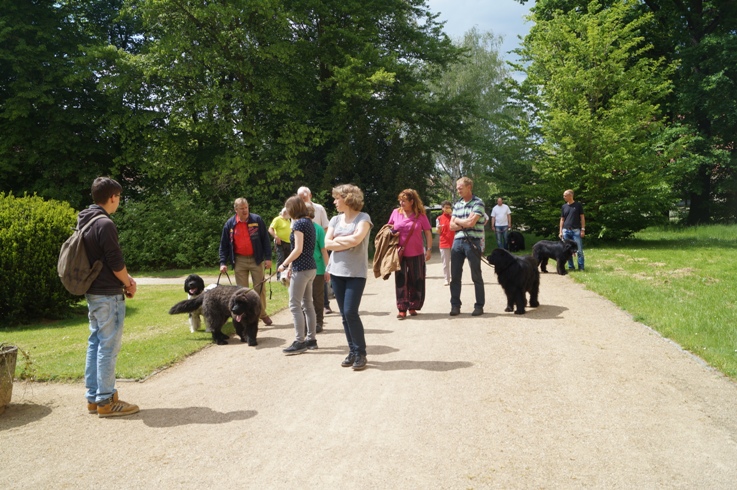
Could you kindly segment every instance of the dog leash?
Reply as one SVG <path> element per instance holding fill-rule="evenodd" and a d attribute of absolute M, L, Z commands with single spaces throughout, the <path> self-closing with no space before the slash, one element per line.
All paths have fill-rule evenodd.
<path fill-rule="evenodd" d="M 255 284 L 253 289 L 264 284 L 264 283 L 268 281 L 269 285 L 269 300 L 273 299 L 272 298 L 273 292 L 271 284 L 271 278 L 278 273 L 275 270 L 274 272 L 257 284 Z M 271 268 L 267 271 L 271 272 Z"/>
<path fill-rule="evenodd" d="M 273 292 L 271 286 L 271 279 L 276 273 L 276 271 L 257 284 L 254 284 L 252 290 L 262 285 L 269 280 L 269 300 L 273 299 L 272 298 Z M 231 280 L 226 270 L 224 273 L 228 279 L 230 285 L 233 285 Z M 217 281 L 216 285 L 219 286 L 221 276 L 222 276 L 223 272 L 220 272 Z M 272 269 L 269 269 L 270 273 Z"/>
<path fill-rule="evenodd" d="M 490 267 L 495 267 L 487 261 L 483 256 L 483 253 L 477 245 L 473 243 L 473 242 L 467 234 L 468 228 L 462 228 L 461 230 L 464 234 L 464 238 L 471 247 L 477 254 L 482 262 L 486 263 Z"/>
<path fill-rule="evenodd" d="M 220 279 L 223 273 L 224 272 L 220 272 L 219 276 L 218 277 L 216 285 L 219 286 Z M 232 284 L 232 282 L 226 270 L 225 274 L 229 282 L 231 286 Z"/>

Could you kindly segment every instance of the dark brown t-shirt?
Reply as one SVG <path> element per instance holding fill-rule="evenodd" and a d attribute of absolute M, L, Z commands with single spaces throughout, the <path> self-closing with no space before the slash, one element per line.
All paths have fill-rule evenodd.
<path fill-rule="evenodd" d="M 122 251 L 119 244 L 117 227 L 103 208 L 97 205 L 93 205 L 79 213 L 78 220 L 78 226 L 83 226 L 92 218 L 100 214 L 106 215 L 109 219 L 100 219 L 93 223 L 84 235 L 84 243 L 86 252 L 91 265 L 98 260 L 102 260 L 103 266 L 99 275 L 91 285 L 87 293 L 102 295 L 115 295 L 124 293 L 124 285 L 115 275 L 113 271 L 121 271 L 125 266 Z"/>

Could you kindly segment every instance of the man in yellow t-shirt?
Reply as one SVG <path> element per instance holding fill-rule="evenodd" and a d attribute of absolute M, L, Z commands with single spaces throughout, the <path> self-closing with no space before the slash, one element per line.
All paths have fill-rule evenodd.
<path fill-rule="evenodd" d="M 281 274 L 278 270 L 279 265 L 281 265 L 284 260 L 291 252 L 290 234 L 291 230 L 291 221 L 288 219 L 285 208 L 282 209 L 279 215 L 273 219 L 268 229 L 269 234 L 273 237 L 277 254 L 277 280 L 280 280 Z"/>

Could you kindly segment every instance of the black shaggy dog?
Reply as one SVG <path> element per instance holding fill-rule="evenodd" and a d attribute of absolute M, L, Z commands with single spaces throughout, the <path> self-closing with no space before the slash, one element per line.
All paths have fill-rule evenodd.
<path fill-rule="evenodd" d="M 249 288 L 237 286 L 218 286 L 205 292 L 194 298 L 179 302 L 169 310 L 169 314 L 185 313 L 194 311 L 201 307 L 206 324 L 212 332 L 213 341 L 219 345 L 224 345 L 228 343 L 228 336 L 222 333 L 221 329 L 228 319 L 232 318 L 235 330 L 243 342 L 248 342 L 249 347 L 257 345 L 258 323 L 261 311 L 261 302 L 258 293 Z"/>
<path fill-rule="evenodd" d="M 205 288 L 204 280 L 198 274 L 191 274 L 184 280 L 184 290 L 188 295 L 188 299 L 192 299 L 204 292 Z M 200 317 L 202 314 L 201 308 L 189 313 L 189 318 L 190 330 L 193 334 L 196 331 L 200 330 L 201 325 L 201 321 Z"/>
<path fill-rule="evenodd" d="M 521 232 L 515 231 L 509 231 L 508 238 L 507 247 L 510 252 L 517 252 L 525 250 L 525 244 L 524 237 Z"/>
<path fill-rule="evenodd" d="M 526 292 L 530 295 L 529 306 L 534 307 L 540 306 L 538 300 L 540 279 L 536 260 L 530 255 L 518 257 L 505 250 L 497 248 L 488 257 L 488 261 L 495 267 L 495 272 L 507 298 L 506 312 L 514 311 L 515 314 L 525 314 Z M 516 304 L 516 310 L 513 309 Z"/>
<path fill-rule="evenodd" d="M 577 251 L 577 245 L 575 241 L 568 239 L 560 241 L 553 241 L 543 240 L 536 243 L 532 249 L 532 255 L 537 261 L 540 268 L 543 273 L 547 273 L 547 267 L 548 259 L 552 258 L 557 261 L 557 273 L 561 275 L 567 275 L 566 263 Z"/>

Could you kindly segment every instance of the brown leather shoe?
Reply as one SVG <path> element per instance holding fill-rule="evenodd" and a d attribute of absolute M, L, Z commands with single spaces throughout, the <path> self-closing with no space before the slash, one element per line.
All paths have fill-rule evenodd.
<path fill-rule="evenodd" d="M 97 414 L 97 407 L 98 407 L 97 403 L 92 403 L 88 402 L 87 405 L 89 415 L 90 414 Z M 113 403 L 118 401 L 119 400 L 118 396 L 118 392 L 116 391 L 113 395 L 112 399 Z"/>
<path fill-rule="evenodd" d="M 274 323 L 268 315 L 264 317 L 263 316 L 262 320 L 266 326 L 270 326 Z"/>
<path fill-rule="evenodd" d="M 108 400 L 108 403 L 102 405 L 98 404 L 97 409 L 97 413 L 99 418 L 108 417 L 115 417 L 131 415 L 139 412 L 139 407 L 136 405 L 128 403 L 118 399 L 117 401 Z"/>

